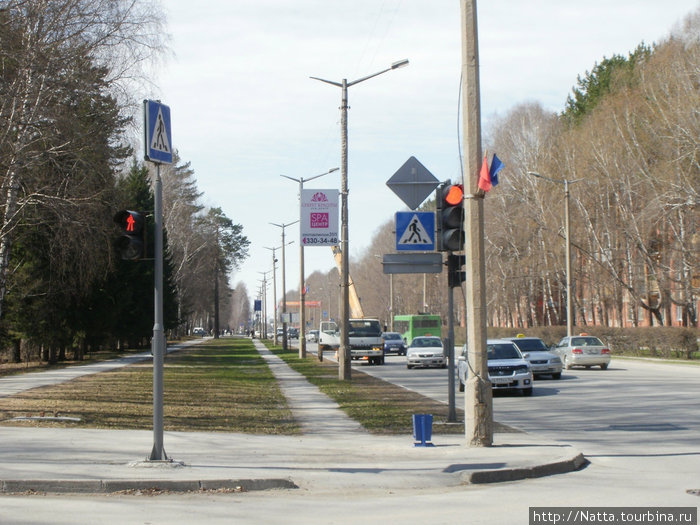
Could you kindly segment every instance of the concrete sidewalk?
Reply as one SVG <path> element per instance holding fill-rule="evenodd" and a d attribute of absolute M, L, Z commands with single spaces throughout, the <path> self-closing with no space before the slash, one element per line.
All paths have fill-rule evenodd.
<path fill-rule="evenodd" d="M 156 488 L 175 491 L 220 490 L 301 489 L 319 491 L 350 491 L 416 489 L 456 486 L 469 483 L 493 483 L 568 472 L 578 469 L 587 461 L 571 446 L 543 442 L 535 436 L 522 433 L 496 434 L 494 447 L 469 449 L 460 435 L 433 435 L 433 447 L 415 447 L 412 436 L 372 436 L 337 408 L 335 404 L 256 340 L 257 349 L 270 365 L 288 399 L 294 415 L 301 422 L 304 436 L 284 436 L 213 433 L 164 432 L 164 447 L 171 461 L 147 462 L 154 435 L 149 431 L 0 427 L 0 492 L 105 493 Z"/>

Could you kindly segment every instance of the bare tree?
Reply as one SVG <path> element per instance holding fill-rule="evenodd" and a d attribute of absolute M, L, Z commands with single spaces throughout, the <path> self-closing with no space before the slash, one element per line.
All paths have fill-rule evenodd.
<path fill-rule="evenodd" d="M 0 226 L 0 315 L 5 295 L 11 248 L 23 212 L 40 200 L 76 204 L 76 196 L 59 190 L 48 193 L 42 191 L 42 175 L 49 175 L 52 160 L 70 151 L 74 144 L 70 137 L 56 132 L 67 99 L 80 90 L 81 75 L 91 70 L 96 72 L 104 92 L 117 91 L 121 83 L 135 72 L 135 66 L 161 48 L 160 31 L 153 31 L 160 18 L 142 2 L 130 0 L 7 0 L 0 5 L 0 64 L 3 80 L 0 84 L 0 161 L 1 193 L 4 198 Z"/>

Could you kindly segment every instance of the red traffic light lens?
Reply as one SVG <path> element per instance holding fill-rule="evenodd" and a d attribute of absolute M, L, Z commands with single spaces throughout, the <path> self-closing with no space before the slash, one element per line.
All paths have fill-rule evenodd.
<path fill-rule="evenodd" d="M 458 205 L 462 202 L 464 193 L 462 185 L 452 185 L 444 195 L 444 199 L 447 204 L 454 206 Z"/>

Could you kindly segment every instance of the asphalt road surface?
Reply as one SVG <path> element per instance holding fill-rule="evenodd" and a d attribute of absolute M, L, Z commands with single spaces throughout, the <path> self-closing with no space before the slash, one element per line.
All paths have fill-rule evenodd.
<path fill-rule="evenodd" d="M 514 482 L 429 490 L 376 490 L 370 486 L 356 491 L 269 491 L 240 494 L 178 494 L 155 496 L 5 496 L 0 498 L 0 522 L 18 525 L 51 524 L 163 524 L 174 525 L 198 523 L 207 524 L 394 524 L 527 524 L 529 506 L 627 507 L 670 506 L 698 507 L 700 497 L 692 492 L 700 488 L 700 367 L 615 359 L 607 371 L 596 369 L 566 371 L 561 380 L 537 380 L 533 397 L 497 395 L 494 400 L 495 419 L 546 439 L 575 444 L 591 462 L 587 468 L 568 474 Z M 405 369 L 405 357 L 388 356 L 386 366 L 357 365 L 370 372 L 439 400 L 447 401 L 447 370 Z M 457 406 L 463 406 L 463 395 L 457 392 Z M 316 352 L 315 345 L 309 345 L 308 352 Z"/>

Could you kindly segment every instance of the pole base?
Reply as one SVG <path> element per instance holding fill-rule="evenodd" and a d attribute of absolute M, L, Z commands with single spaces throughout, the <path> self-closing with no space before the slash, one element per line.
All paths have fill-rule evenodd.
<path fill-rule="evenodd" d="M 168 458 L 163 448 L 159 448 L 154 445 L 151 453 L 147 461 L 153 461 L 172 462 L 172 459 Z"/>

